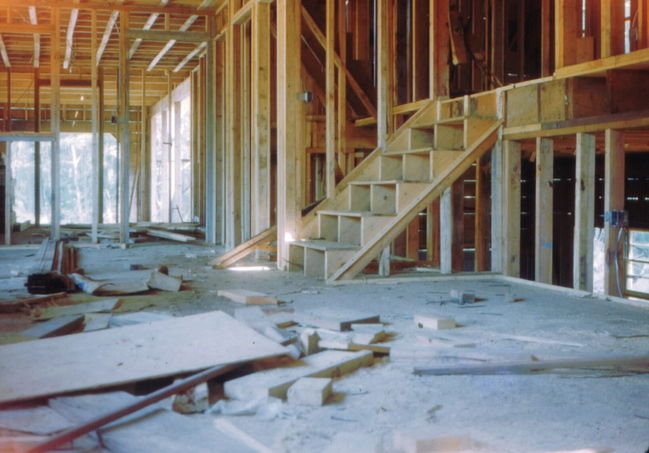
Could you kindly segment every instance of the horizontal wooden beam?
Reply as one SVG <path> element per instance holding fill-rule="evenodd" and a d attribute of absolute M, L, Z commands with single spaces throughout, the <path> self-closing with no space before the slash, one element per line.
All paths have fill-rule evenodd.
<path fill-rule="evenodd" d="M 255 0 L 248 0 L 246 4 L 245 4 L 237 11 L 235 13 L 232 18 L 232 23 L 238 25 L 246 22 L 251 19 L 252 6 Z"/>
<path fill-rule="evenodd" d="M 209 38 L 209 34 L 204 32 L 176 31 L 146 30 L 140 29 L 129 29 L 127 35 L 128 39 L 138 39 L 154 41 L 171 41 L 193 43 L 198 43 L 207 41 Z"/>
<path fill-rule="evenodd" d="M 0 33 L 23 34 L 32 34 L 36 33 L 45 34 L 53 33 L 54 29 L 52 25 L 42 24 L 14 23 L 0 23 Z"/>
<path fill-rule="evenodd" d="M 40 133 L 32 132 L 0 132 L 0 142 L 21 141 L 52 141 L 55 137 L 53 133 L 47 132 L 38 132 Z"/>
<path fill-rule="evenodd" d="M 81 88 L 91 87 L 91 80 L 87 79 L 60 79 L 60 87 L 83 87 Z M 37 83 L 40 86 L 51 86 L 51 79 L 39 79 Z"/>

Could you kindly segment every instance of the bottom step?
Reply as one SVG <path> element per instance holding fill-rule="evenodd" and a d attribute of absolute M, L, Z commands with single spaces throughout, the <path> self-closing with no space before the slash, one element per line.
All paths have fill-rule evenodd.
<path fill-rule="evenodd" d="M 289 253 L 289 257 L 290 261 L 289 266 L 289 271 L 303 271 L 305 276 L 316 278 L 326 279 L 339 269 L 342 265 L 350 259 L 359 248 L 358 246 L 328 241 L 313 240 L 311 241 L 298 241 L 290 244 Z"/>

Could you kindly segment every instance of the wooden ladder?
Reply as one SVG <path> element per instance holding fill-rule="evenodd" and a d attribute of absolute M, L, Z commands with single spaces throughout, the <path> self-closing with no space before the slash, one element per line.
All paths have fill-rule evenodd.
<path fill-rule="evenodd" d="M 391 138 L 385 151 L 377 149 L 369 156 L 338 185 L 335 196 L 325 201 L 312 213 L 304 219 L 301 237 L 309 238 L 291 243 L 289 250 L 290 271 L 302 270 L 309 277 L 323 278 L 329 281 L 353 278 L 402 232 L 415 217 L 456 180 L 485 152 L 495 143 L 501 122 L 497 117 L 497 94 L 492 92 L 476 96 L 440 101 L 430 101 L 406 122 Z"/>

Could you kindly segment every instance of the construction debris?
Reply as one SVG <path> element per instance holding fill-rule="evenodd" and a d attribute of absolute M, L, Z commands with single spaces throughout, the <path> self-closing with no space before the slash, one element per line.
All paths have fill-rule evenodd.
<path fill-rule="evenodd" d="M 153 271 L 150 276 L 147 282 L 148 287 L 152 289 L 157 289 L 166 291 L 177 292 L 180 290 L 182 283 L 182 276 L 181 278 L 170 276 L 159 271 Z"/>
<path fill-rule="evenodd" d="M 468 304 L 476 302 L 476 298 L 475 291 L 453 289 L 450 292 L 451 301 L 458 303 L 461 305 Z"/>
<path fill-rule="evenodd" d="M 33 296 L 33 297 L 20 298 L 9 300 L 0 300 L 0 313 L 13 313 L 30 310 L 33 306 L 44 304 L 51 303 L 67 297 L 67 292 L 59 292 L 51 294 Z"/>
<path fill-rule="evenodd" d="M 217 294 L 218 296 L 227 298 L 235 302 L 248 305 L 275 305 L 278 303 L 278 299 L 267 294 L 241 289 L 233 289 L 231 290 L 219 290 Z"/>
<path fill-rule="evenodd" d="M 338 310 L 335 312 L 324 310 L 315 310 L 308 313 L 303 313 L 296 312 L 293 316 L 294 320 L 302 324 L 333 330 L 342 331 L 350 331 L 352 324 L 358 324 L 362 323 L 369 324 L 373 324 L 380 323 L 380 315 L 370 315 L 366 313 L 358 312 L 351 310 Z"/>
<path fill-rule="evenodd" d="M 414 316 L 414 321 L 416 326 L 420 328 L 427 328 L 436 330 L 451 329 L 456 327 L 455 319 L 451 318 L 440 317 L 428 314 L 419 314 Z"/>
<path fill-rule="evenodd" d="M 57 317 L 90 313 L 109 312 L 119 309 L 122 304 L 122 300 L 113 298 L 115 299 L 109 299 L 86 303 L 44 308 L 35 308 L 31 314 L 32 318 L 38 320 L 43 320 Z"/>
<path fill-rule="evenodd" d="M 424 430 L 411 430 L 407 431 L 397 430 L 394 433 L 394 446 L 396 450 L 405 453 L 435 453 L 454 452 L 469 451 L 473 452 L 480 450 L 480 445 L 467 436 L 433 437 Z"/>
<path fill-rule="evenodd" d="M 0 382 L 0 402 L 20 401 L 75 391 L 97 389 L 142 380 L 191 372 L 217 365 L 223 365 L 282 355 L 286 352 L 285 348 L 266 338 L 222 312 L 217 311 L 144 324 L 0 346 L 0 364 L 12 364 L 2 366 L 2 378 Z M 197 347 L 202 351 L 196 355 Z"/>
<path fill-rule="evenodd" d="M 39 435 L 46 435 L 53 434 L 72 427 L 73 423 L 50 408 L 43 406 L 27 406 L 14 409 L 0 410 L 0 428 L 6 429 Z"/>
<path fill-rule="evenodd" d="M 85 317 L 81 314 L 73 314 L 55 318 L 44 322 L 40 322 L 32 327 L 25 330 L 20 333 L 20 336 L 36 338 L 45 338 L 68 334 L 77 331 L 84 323 Z"/>
<path fill-rule="evenodd" d="M 194 237 L 178 233 L 175 233 L 158 229 L 148 228 L 146 230 L 146 234 L 150 236 L 166 239 L 178 242 L 183 242 L 183 243 L 195 241 L 197 239 Z"/>
<path fill-rule="evenodd" d="M 314 406 L 318 407 L 323 405 L 332 394 L 332 380 L 329 378 L 305 377 L 296 381 L 289 389 L 287 395 L 288 402 L 292 404 Z"/>

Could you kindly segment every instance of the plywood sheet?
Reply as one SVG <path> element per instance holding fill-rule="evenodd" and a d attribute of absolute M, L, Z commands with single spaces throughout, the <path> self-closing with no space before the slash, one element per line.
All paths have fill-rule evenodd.
<path fill-rule="evenodd" d="M 195 371 L 222 364 L 230 364 L 284 354 L 285 348 L 257 333 L 253 330 L 222 312 L 217 311 L 158 322 L 8 345 L 0 346 L 0 403 L 23 400 L 75 391 L 101 388 L 141 380 Z"/>

